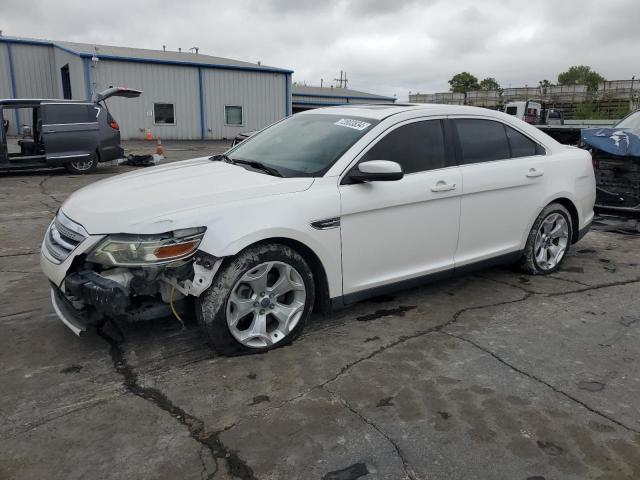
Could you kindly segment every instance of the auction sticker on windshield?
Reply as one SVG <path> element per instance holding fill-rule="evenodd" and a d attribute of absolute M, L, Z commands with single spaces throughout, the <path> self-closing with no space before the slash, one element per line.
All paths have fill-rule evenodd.
<path fill-rule="evenodd" d="M 346 127 L 361 131 L 365 129 L 372 124 L 359 120 L 343 118 L 333 124 L 340 126 Z"/>

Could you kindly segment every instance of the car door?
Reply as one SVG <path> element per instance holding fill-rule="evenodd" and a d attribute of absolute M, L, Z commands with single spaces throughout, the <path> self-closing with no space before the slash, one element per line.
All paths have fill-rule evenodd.
<path fill-rule="evenodd" d="M 408 281 L 425 275 L 450 270 L 453 266 L 459 223 L 461 174 L 454 164 L 450 150 L 446 147 L 444 124 L 441 119 L 421 120 L 407 122 L 394 126 L 361 155 L 357 162 L 372 160 L 390 160 L 401 164 L 406 175 L 400 180 L 349 184 L 346 176 L 339 186 L 341 201 L 341 226 L 343 281 L 344 296 L 374 289 L 398 282 Z M 351 295 L 352 300 L 357 300 L 357 295 Z"/>
<path fill-rule="evenodd" d="M 541 201 L 545 197 L 547 165 L 550 160 L 543 147 L 527 136 L 514 128 L 496 120 L 480 118 L 451 118 L 457 133 L 458 154 L 462 179 L 462 195 L 458 246 L 455 256 L 456 268 L 491 258 L 518 252 L 522 246 Z"/>
<path fill-rule="evenodd" d="M 47 163 L 58 164 L 74 160 L 85 159 L 95 154 L 98 140 L 98 126 L 97 117 L 99 110 L 95 104 L 89 103 L 76 103 L 69 102 L 65 103 L 41 103 L 42 123 L 41 132 Z"/>

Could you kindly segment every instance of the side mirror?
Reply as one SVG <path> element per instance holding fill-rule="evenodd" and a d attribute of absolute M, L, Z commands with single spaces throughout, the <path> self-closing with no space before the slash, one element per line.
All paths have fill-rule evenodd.
<path fill-rule="evenodd" d="M 352 182 L 356 183 L 376 181 L 394 181 L 402 179 L 404 174 L 401 165 L 393 161 L 381 160 L 373 160 L 360 163 L 349 173 L 349 178 Z"/>

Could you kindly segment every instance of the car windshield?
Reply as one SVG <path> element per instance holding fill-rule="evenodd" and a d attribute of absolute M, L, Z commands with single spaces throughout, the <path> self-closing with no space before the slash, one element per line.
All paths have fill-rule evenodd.
<path fill-rule="evenodd" d="M 624 118 L 614 126 L 617 128 L 640 129 L 640 109 Z"/>
<path fill-rule="evenodd" d="M 306 176 L 321 176 L 339 159 L 341 155 L 379 121 L 371 119 L 327 114 L 299 114 L 288 118 L 264 130 L 241 143 L 226 154 L 233 160 L 249 162 L 257 162 L 275 169 L 285 177 Z"/>

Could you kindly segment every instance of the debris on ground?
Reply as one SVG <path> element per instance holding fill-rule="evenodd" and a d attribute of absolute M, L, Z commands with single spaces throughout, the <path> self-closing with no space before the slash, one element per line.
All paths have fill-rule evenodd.
<path fill-rule="evenodd" d="M 127 165 L 140 167 L 144 167 L 153 166 L 158 164 L 165 159 L 163 155 L 156 154 L 138 155 L 133 154 L 129 154 L 121 163 Z"/>

